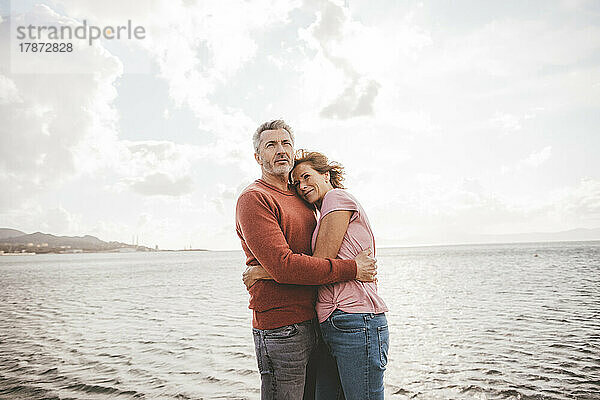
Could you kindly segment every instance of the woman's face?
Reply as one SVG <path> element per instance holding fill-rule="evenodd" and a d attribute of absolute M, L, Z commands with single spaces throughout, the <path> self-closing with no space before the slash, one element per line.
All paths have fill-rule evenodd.
<path fill-rule="evenodd" d="M 309 163 L 305 162 L 297 165 L 292 172 L 292 182 L 298 194 L 308 203 L 315 204 L 320 207 L 322 201 L 326 193 L 333 188 L 329 180 L 330 176 L 328 172 L 323 175 L 311 167 Z"/>

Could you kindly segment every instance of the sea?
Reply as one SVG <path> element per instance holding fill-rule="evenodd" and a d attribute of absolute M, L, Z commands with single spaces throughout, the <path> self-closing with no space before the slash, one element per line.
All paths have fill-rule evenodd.
<path fill-rule="evenodd" d="M 0 257 L 0 399 L 260 399 L 260 382 L 253 345 L 248 295 L 240 277 L 245 265 L 242 252 L 185 252 L 55 254 Z M 388 318 L 391 344 L 385 379 L 386 399 L 600 399 L 600 242 L 540 243 L 387 248 L 377 249 L 379 290 L 389 308 Z"/>

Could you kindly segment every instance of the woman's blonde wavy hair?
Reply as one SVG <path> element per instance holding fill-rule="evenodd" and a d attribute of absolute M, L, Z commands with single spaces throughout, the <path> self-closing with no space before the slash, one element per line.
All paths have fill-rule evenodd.
<path fill-rule="evenodd" d="M 290 181 L 292 181 L 291 174 L 295 167 L 303 163 L 307 163 L 318 172 L 322 174 L 329 172 L 330 176 L 330 183 L 335 188 L 345 189 L 342 183 L 344 180 L 344 168 L 339 162 L 331 161 L 323 154 L 318 152 L 305 150 L 306 149 L 301 149 L 296 152 L 294 164 L 292 170 L 290 173 Z"/>

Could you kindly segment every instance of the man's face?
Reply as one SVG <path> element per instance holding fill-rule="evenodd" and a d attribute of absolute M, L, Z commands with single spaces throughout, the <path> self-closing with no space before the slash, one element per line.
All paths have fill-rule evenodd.
<path fill-rule="evenodd" d="M 282 129 L 276 130 L 266 130 L 261 133 L 261 140 L 259 146 L 258 153 L 255 153 L 255 159 L 261 167 L 263 172 L 271 175 L 282 176 L 287 176 L 292 168 L 294 149 L 290 135 L 286 130 Z"/>

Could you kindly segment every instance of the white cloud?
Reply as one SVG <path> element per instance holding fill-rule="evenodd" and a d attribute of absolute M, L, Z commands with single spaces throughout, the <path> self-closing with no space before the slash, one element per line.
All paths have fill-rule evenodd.
<path fill-rule="evenodd" d="M 319 2 L 316 21 L 305 30 L 300 32 L 300 36 L 310 45 L 317 50 L 319 55 L 331 63 L 339 73 L 345 77 L 344 89 L 320 111 L 320 116 L 326 118 L 348 119 L 355 117 L 374 114 L 373 103 L 377 96 L 380 84 L 375 80 L 359 73 L 347 55 L 349 49 L 344 47 L 344 42 L 348 43 L 354 38 L 359 36 L 360 32 L 365 29 L 358 22 L 352 21 L 349 10 L 333 1 Z"/>
<path fill-rule="evenodd" d="M 188 174 L 190 170 L 192 161 L 197 158 L 202 156 L 202 150 L 194 146 L 188 145 L 179 145 L 172 142 L 164 141 L 122 141 L 121 143 L 126 147 L 127 153 L 122 168 L 134 170 L 134 175 L 139 175 L 139 171 L 157 170 L 174 174 Z"/>
<path fill-rule="evenodd" d="M 325 118 L 333 118 L 346 119 L 361 116 L 374 115 L 373 103 L 378 93 L 380 86 L 376 81 L 372 80 L 365 81 L 357 80 L 345 89 L 343 93 L 330 104 L 321 110 L 320 115 Z"/>
<path fill-rule="evenodd" d="M 597 35 L 599 31 L 598 27 L 585 27 L 564 23 L 559 26 L 544 20 L 530 20 L 508 18 L 500 20 L 494 20 L 486 24 L 482 28 L 460 36 L 450 37 L 445 43 L 444 62 L 435 66 L 441 71 L 478 71 L 498 77 L 524 78 L 538 72 L 547 65 L 558 66 L 575 64 L 582 60 L 599 46 L 600 42 Z"/>
<path fill-rule="evenodd" d="M 251 182 L 248 182 L 241 187 L 239 186 L 236 188 L 232 187 L 228 187 L 222 183 L 217 185 L 218 194 L 211 199 L 216 208 L 218 212 L 223 215 L 230 214 L 230 210 L 234 207 L 237 200 L 237 196 L 241 193 L 241 189 Z"/>
<path fill-rule="evenodd" d="M 269 61 L 279 69 L 283 69 L 286 64 L 285 60 L 281 58 L 273 56 L 274 55 L 269 55 L 267 58 Z"/>
<path fill-rule="evenodd" d="M 552 203 L 554 204 L 555 218 L 559 219 L 563 218 L 572 221 L 577 221 L 571 226 L 589 226 L 593 227 L 600 223 L 600 180 L 589 178 L 584 178 L 575 186 L 558 190 L 551 198 Z"/>
<path fill-rule="evenodd" d="M 0 75 L 1 93 L 0 118 L 3 122 L 0 126 L 0 184 L 6 189 L 2 197 L 2 206 L 15 205 L 39 190 L 47 190 L 80 173 L 78 162 L 80 149 L 87 148 L 90 155 L 94 152 L 93 143 L 102 140 L 113 140 L 115 136 L 114 125 L 117 116 L 112 104 L 116 94 L 113 84 L 123 70 L 118 59 L 93 45 L 91 50 L 76 55 L 84 62 L 95 66 L 95 73 L 73 75 L 39 74 L 11 74 L 8 57 L 2 57 L 0 64 Z M 35 19 L 47 23 L 72 21 L 57 14 L 45 6 L 36 6 L 30 12 Z M 8 24 L 1 24 L 0 29 L 0 46 L 7 50 L 9 39 Z M 54 64 L 62 62 L 68 65 L 70 58 L 54 58 Z M 93 163 L 93 158 L 87 158 L 87 163 Z"/>
<path fill-rule="evenodd" d="M 511 173 L 521 171 L 525 169 L 534 169 L 538 168 L 545 163 L 551 158 L 552 154 L 552 146 L 547 146 L 539 150 L 534 151 L 525 158 L 518 161 L 512 166 L 503 165 L 500 172 L 505 175 Z"/>
<path fill-rule="evenodd" d="M 175 178 L 163 173 L 153 173 L 145 176 L 141 179 L 130 183 L 131 188 L 138 193 L 145 195 L 163 195 L 178 196 L 188 194 L 192 191 L 192 179 L 189 177 Z"/>
<path fill-rule="evenodd" d="M 194 163 L 206 156 L 206 151 L 198 146 L 182 145 L 167 141 L 124 141 L 118 142 L 119 156 L 111 167 L 118 179 L 113 188 L 117 190 L 125 188 L 131 189 L 139 194 L 152 196 L 156 195 L 179 196 L 191 193 L 194 189 L 194 183 L 191 176 Z"/>
<path fill-rule="evenodd" d="M 152 221 L 152 217 L 150 214 L 146 213 L 141 213 L 138 218 L 137 226 L 138 230 L 139 228 L 143 228 L 151 219 Z"/>
<path fill-rule="evenodd" d="M 70 212 L 61 206 L 55 207 L 46 207 L 39 205 L 20 205 L 22 206 L 0 214 L 0 219 L 2 226 L 17 226 L 21 230 L 27 233 L 39 232 L 67 235 L 81 235 L 82 220 L 83 216 L 79 214 Z"/>
<path fill-rule="evenodd" d="M 513 132 L 521 130 L 522 126 L 519 120 L 519 118 L 514 115 L 498 112 L 497 111 L 490 121 L 493 126 L 500 129 L 505 133 Z"/>
<path fill-rule="evenodd" d="M 44 214 L 41 220 L 46 222 L 41 224 L 42 229 L 47 232 L 78 232 L 81 221 L 81 215 L 74 215 L 70 213 L 62 207 L 57 207 L 59 208 L 50 209 L 44 212 Z"/>
<path fill-rule="evenodd" d="M 56 3 L 64 7 L 67 13 L 81 19 L 90 18 L 104 24 L 131 18 L 147 29 L 146 39 L 134 43 L 145 49 L 159 68 L 159 76 L 166 80 L 169 86 L 169 94 L 176 106 L 188 105 L 197 119 L 199 129 L 212 135 L 207 148 L 214 152 L 227 151 L 220 159 L 229 159 L 235 162 L 240 161 L 239 153 L 246 150 L 244 141 L 257 123 L 242 110 L 209 100 L 217 89 L 227 85 L 230 79 L 255 57 L 258 46 L 253 36 L 287 22 L 289 12 L 300 5 L 300 1 L 282 2 L 265 0 L 254 2 L 225 1 L 221 2 L 198 2 L 158 0 L 144 3 L 143 10 L 139 10 L 139 3 L 133 2 L 110 1 L 100 6 L 94 1 L 61 0 Z"/>
<path fill-rule="evenodd" d="M 169 83 L 169 93 L 175 104 L 189 106 L 197 119 L 199 129 L 211 135 L 210 142 L 205 146 L 210 153 L 220 154 L 220 162 L 243 162 L 246 158 L 240 155 L 248 152 L 247 142 L 248 132 L 252 132 L 257 122 L 240 109 L 211 101 L 210 97 L 218 90 L 227 85 L 230 79 L 255 57 L 258 46 L 254 38 L 255 34 L 263 32 L 286 22 L 288 13 L 298 6 L 298 2 L 217 2 L 185 4 L 169 2 L 158 3 L 160 17 L 148 20 L 149 39 L 142 44 L 160 67 L 160 76 Z"/>
<path fill-rule="evenodd" d="M 544 198 L 530 198 L 519 201 L 494 194 L 482 184 L 468 181 L 449 183 L 434 176 L 426 177 L 422 176 L 404 188 L 400 194 L 383 204 L 367 209 L 376 234 L 381 239 L 380 244 L 408 243 L 439 243 L 460 241 L 465 235 L 546 232 L 565 230 L 575 227 L 597 227 L 600 222 L 600 181 L 592 179 L 583 179 L 578 185 L 548 192 Z"/>
<path fill-rule="evenodd" d="M 9 78 L 0 74 L 0 105 L 19 102 L 21 100 L 18 94 L 18 91 L 14 82 Z"/>
<path fill-rule="evenodd" d="M 522 165 L 530 166 L 531 167 L 536 168 L 544 163 L 551 157 L 552 153 L 552 146 L 547 146 L 542 149 L 529 155 L 527 158 L 522 161 Z"/>

